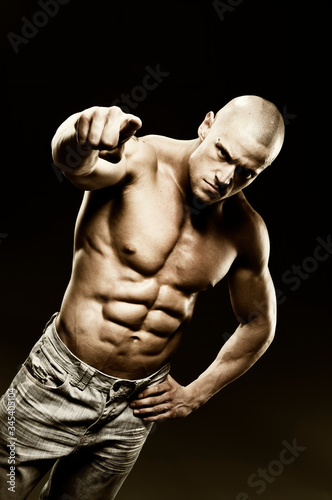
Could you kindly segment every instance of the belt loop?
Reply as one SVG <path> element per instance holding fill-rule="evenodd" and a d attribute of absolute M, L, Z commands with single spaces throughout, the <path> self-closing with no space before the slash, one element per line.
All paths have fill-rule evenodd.
<path fill-rule="evenodd" d="M 81 378 L 77 379 L 73 376 L 70 382 L 71 385 L 76 387 L 81 390 L 84 390 L 94 375 L 94 370 L 89 368 L 83 369 L 80 367 L 81 371 L 82 369 L 82 373 Z"/>
<path fill-rule="evenodd" d="M 46 324 L 44 328 L 43 333 L 44 334 L 48 327 L 53 321 L 56 315 L 57 317 L 58 313 L 59 312 L 55 312 L 51 317 Z"/>

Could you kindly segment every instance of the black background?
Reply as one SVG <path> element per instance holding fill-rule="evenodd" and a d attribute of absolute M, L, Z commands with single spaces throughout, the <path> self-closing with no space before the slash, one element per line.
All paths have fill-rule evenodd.
<path fill-rule="evenodd" d="M 131 111 L 141 117 L 144 126 L 138 134 L 158 133 L 181 139 L 195 138 L 198 125 L 209 110 L 216 111 L 232 98 L 244 94 L 257 94 L 274 102 L 286 117 L 286 140 L 279 158 L 246 192 L 247 199 L 263 217 L 269 229 L 271 244 L 270 268 L 279 296 L 278 326 L 275 341 L 260 361 L 243 377 L 229 386 L 187 419 L 156 425 L 135 467 L 117 498 L 121 500 L 241 500 L 240 492 L 246 492 L 251 500 L 332 500 L 331 467 L 331 255 L 326 261 L 313 263 L 313 269 L 295 285 L 284 277 L 294 276 L 293 265 L 306 266 L 318 245 L 317 237 L 327 242 L 332 233 L 329 194 L 330 190 L 328 58 L 328 3 L 272 2 L 254 0 L 228 1 L 233 7 L 221 15 L 211 1 L 179 1 L 157 2 L 124 0 L 120 2 L 70 0 L 25 43 L 20 43 L 16 54 L 7 36 L 9 32 L 22 36 L 23 16 L 31 21 L 42 10 L 37 1 L 1 1 L 1 59 L 2 63 L 1 146 L 0 276 L 1 384 L 3 393 L 52 313 L 58 309 L 70 275 L 74 221 L 83 194 L 53 170 L 49 143 L 56 129 L 68 115 L 93 105 L 109 106 L 115 99 L 141 85 L 148 66 L 170 74 Z M 191 325 L 173 362 L 172 375 L 182 384 L 190 383 L 213 360 L 224 341 L 236 326 L 225 283 L 201 296 Z M 295 441 L 306 449 L 269 482 L 261 494 L 247 482 L 250 475 L 278 460 L 285 443 Z"/>

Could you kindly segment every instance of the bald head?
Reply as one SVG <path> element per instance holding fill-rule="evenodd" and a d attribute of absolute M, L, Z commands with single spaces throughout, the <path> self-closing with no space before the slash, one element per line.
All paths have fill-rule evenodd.
<path fill-rule="evenodd" d="M 219 111 L 216 116 L 210 111 L 198 128 L 198 139 L 191 143 L 196 147 L 189 157 L 188 164 L 191 188 L 196 198 L 210 204 L 223 200 L 238 193 L 254 181 L 274 160 L 280 151 L 284 138 L 284 124 L 282 116 L 274 104 L 260 97 L 254 96 L 242 96 L 232 100 Z"/>
<path fill-rule="evenodd" d="M 248 95 L 235 98 L 228 103 L 217 113 L 215 121 L 216 125 L 221 126 L 231 126 L 240 127 L 252 135 L 258 143 L 270 150 L 271 154 L 270 158 L 271 162 L 279 153 L 283 143 L 285 130 L 283 118 L 276 106 L 269 101 L 257 96 Z"/>

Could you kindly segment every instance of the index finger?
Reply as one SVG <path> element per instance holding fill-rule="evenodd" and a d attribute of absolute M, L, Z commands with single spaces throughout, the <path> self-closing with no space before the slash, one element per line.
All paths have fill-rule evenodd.
<path fill-rule="evenodd" d="M 139 393 L 136 399 L 142 399 L 147 397 L 154 396 L 162 394 L 166 392 L 170 389 L 170 384 L 166 381 L 165 381 L 160 384 L 150 387 Z"/>
<path fill-rule="evenodd" d="M 142 124 L 141 119 L 134 115 L 126 115 L 123 121 L 120 126 L 119 135 L 119 144 L 122 144 L 129 140 L 136 132 L 136 131 L 142 127 Z"/>

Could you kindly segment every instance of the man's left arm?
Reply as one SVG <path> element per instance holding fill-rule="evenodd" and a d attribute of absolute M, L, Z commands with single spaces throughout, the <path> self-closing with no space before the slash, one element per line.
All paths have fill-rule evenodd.
<path fill-rule="evenodd" d="M 237 329 L 222 347 L 213 363 L 195 380 L 186 387 L 181 386 L 170 376 L 162 383 L 147 389 L 131 404 L 135 414 L 147 421 L 162 421 L 166 419 L 184 417 L 207 402 L 214 395 L 227 385 L 241 376 L 259 359 L 269 346 L 274 336 L 276 320 L 276 298 L 274 288 L 268 267 L 269 246 L 267 233 L 265 227 L 259 233 L 258 246 L 252 244 L 246 256 L 238 259 L 234 263 L 228 275 L 230 294 L 233 309 L 240 323 Z"/>

